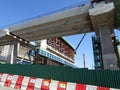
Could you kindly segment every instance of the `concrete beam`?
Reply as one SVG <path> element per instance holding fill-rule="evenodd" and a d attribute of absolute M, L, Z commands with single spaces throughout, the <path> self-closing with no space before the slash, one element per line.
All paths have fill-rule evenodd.
<path fill-rule="evenodd" d="M 109 26 L 111 31 L 112 32 L 114 28 L 114 7 L 113 3 L 109 3 L 107 4 L 103 4 L 100 8 L 100 6 L 90 9 L 89 12 L 90 18 L 95 31 L 97 34 L 97 36 L 99 32 L 98 31 L 98 30 L 101 25 L 105 25 L 104 24 Z"/>
<path fill-rule="evenodd" d="M 89 17 L 88 11 L 91 7 L 91 5 L 83 5 L 85 6 L 81 6 L 77 7 L 67 10 L 50 15 L 38 18 L 24 22 L 22 22 L 18 24 L 8 27 L 9 31 L 27 40 L 31 40 L 29 41 L 36 39 L 34 40 L 45 39 L 41 37 L 43 37 L 46 36 L 45 38 L 53 38 L 51 37 L 53 33 L 60 36 L 70 35 L 83 33 L 85 32 L 89 32 L 93 30 L 92 28 L 91 30 L 91 25 Z M 37 39 L 36 36 L 39 36 Z M 84 27 L 84 28 L 82 27 L 83 25 Z M 47 36 L 45 34 L 47 33 Z M 33 39 L 31 38 L 32 36 L 33 38 Z M 85 27 L 88 26 L 87 28 Z M 79 28 L 79 33 L 78 31 Z M 60 35 L 58 34 L 61 33 Z M 56 31 L 57 29 L 57 33 Z M 54 37 L 56 37 L 55 35 Z M 64 33 L 65 32 L 67 33 Z"/>

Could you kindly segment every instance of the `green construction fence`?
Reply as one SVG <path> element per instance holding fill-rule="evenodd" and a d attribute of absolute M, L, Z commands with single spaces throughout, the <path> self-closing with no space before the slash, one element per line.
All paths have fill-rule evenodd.
<path fill-rule="evenodd" d="M 0 64 L 0 72 L 2 73 L 6 73 L 20 75 L 32 77 L 42 78 L 46 79 L 50 79 L 62 81 L 71 82 L 87 84 L 92 85 L 102 86 L 114 88 L 120 88 L 120 71 L 101 70 L 92 70 L 77 68 L 64 67 L 60 66 L 59 67 L 57 66 L 40 65 L 39 64 L 37 65 L 26 65 L 12 64 L 14 65 L 6 64 Z"/>
<path fill-rule="evenodd" d="M 113 0 L 115 8 L 115 28 L 119 28 L 120 30 L 120 0 Z"/>

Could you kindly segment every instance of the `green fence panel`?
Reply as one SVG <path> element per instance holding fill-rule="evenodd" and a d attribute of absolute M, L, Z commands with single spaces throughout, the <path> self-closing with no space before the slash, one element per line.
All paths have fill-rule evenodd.
<path fill-rule="evenodd" d="M 12 64 L 14 65 L 6 64 L 0 64 L 0 72 L 2 73 L 6 73 L 20 75 L 32 77 L 42 78 L 49 79 L 57 80 L 62 81 L 71 82 L 87 84 L 92 85 L 102 86 L 114 88 L 119 88 L 120 90 L 120 71 L 101 70 L 92 70 L 76 68 L 75 70 L 75 68 L 65 67 L 60 66 L 60 67 L 55 66 L 41 65 L 24 65 Z"/>
<path fill-rule="evenodd" d="M 113 0 L 115 8 L 115 28 L 120 28 L 120 0 Z"/>

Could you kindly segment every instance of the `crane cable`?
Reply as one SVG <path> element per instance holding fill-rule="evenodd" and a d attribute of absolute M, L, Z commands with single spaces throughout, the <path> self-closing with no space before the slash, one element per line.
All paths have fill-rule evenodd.
<path fill-rule="evenodd" d="M 87 33 L 84 33 L 84 34 L 77 46 L 75 50 L 75 54 L 77 50 L 82 42 L 84 38 Z"/>

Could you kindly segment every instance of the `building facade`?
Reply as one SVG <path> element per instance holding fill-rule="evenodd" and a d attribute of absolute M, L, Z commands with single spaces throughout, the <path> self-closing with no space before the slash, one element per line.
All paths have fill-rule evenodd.
<path fill-rule="evenodd" d="M 100 38 L 94 35 L 93 37 L 92 35 L 92 43 L 93 47 L 94 61 L 94 66 L 96 70 L 99 70 L 104 69 L 103 61 L 102 56 L 102 51 L 100 42 Z M 114 47 L 114 48 L 117 58 L 117 62 L 119 69 L 120 67 L 120 41 L 118 37 L 117 39 L 114 35 L 112 38 L 111 36 L 112 40 L 113 43 Z"/>
<path fill-rule="evenodd" d="M 47 65 L 62 66 L 66 66 L 75 67 L 74 63 L 75 61 L 75 55 L 74 48 L 63 38 L 59 37 L 59 38 L 46 39 L 32 42 L 29 44 L 32 44 L 34 46 L 36 43 L 39 44 L 38 46 L 33 49 L 34 48 L 29 47 L 29 45 L 26 45 L 18 43 L 17 46 L 17 58 L 16 63 L 19 64 L 38 64 Z M 0 62 L 3 63 L 9 63 L 8 60 L 10 45 L 5 45 L 7 46 L 0 46 Z"/>

